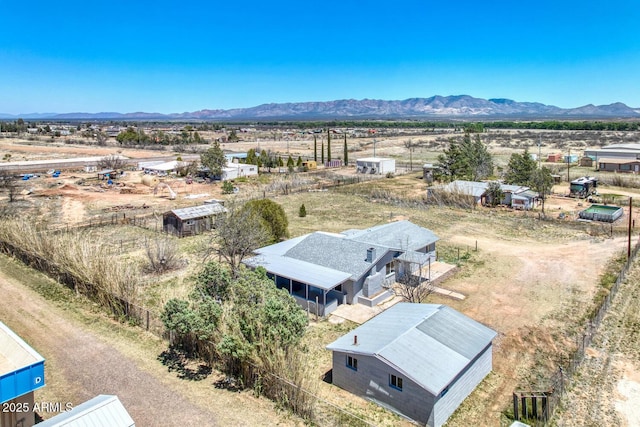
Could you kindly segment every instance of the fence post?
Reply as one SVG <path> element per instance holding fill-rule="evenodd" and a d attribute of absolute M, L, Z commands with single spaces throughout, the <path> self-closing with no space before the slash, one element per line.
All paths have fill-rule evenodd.
<path fill-rule="evenodd" d="M 513 393 L 513 405 L 514 419 L 515 421 L 519 421 L 520 417 L 518 405 L 519 403 L 519 399 L 517 394 L 515 393 Z"/>
<path fill-rule="evenodd" d="M 149 331 L 150 318 L 150 314 L 149 310 L 146 310 L 146 330 Z"/>

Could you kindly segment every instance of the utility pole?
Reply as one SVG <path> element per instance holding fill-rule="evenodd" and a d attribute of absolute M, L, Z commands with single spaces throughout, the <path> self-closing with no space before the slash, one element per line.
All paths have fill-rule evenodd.
<path fill-rule="evenodd" d="M 570 182 L 570 166 L 571 154 L 571 150 L 569 147 L 568 151 L 567 164 L 567 182 L 571 183 Z"/>
<path fill-rule="evenodd" d="M 627 253 L 627 257 L 628 261 L 630 259 L 631 251 L 631 240 L 632 220 L 632 197 L 629 197 L 629 213 L 628 234 L 628 238 Z"/>
<path fill-rule="evenodd" d="M 541 135 L 539 135 L 538 148 L 538 168 L 542 167 L 541 166 Z"/>

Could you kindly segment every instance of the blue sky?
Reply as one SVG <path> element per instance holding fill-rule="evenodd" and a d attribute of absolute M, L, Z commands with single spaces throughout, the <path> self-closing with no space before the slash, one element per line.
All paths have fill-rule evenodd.
<path fill-rule="evenodd" d="M 567 108 L 589 104 L 607 104 L 618 101 L 640 108 L 640 4 L 637 0 L 583 1 L 565 0 L 458 2 L 398 0 L 393 2 L 341 0 L 252 2 L 174 1 L 29 1 L 5 0 L 0 2 L 3 19 L 0 28 L 0 113 L 141 111 L 167 113 L 248 107 L 265 103 L 324 101 L 339 99 L 397 99 L 465 94 L 482 98 L 503 98 L 549 104 Z"/>

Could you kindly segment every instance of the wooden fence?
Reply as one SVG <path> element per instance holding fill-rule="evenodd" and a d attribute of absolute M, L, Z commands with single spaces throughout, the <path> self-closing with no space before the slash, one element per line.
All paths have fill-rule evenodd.
<path fill-rule="evenodd" d="M 568 363 L 564 366 L 560 366 L 548 380 L 549 389 L 541 391 L 528 391 L 516 390 L 513 394 L 513 412 L 515 421 L 525 421 L 533 426 L 547 426 L 560 402 L 566 389 L 571 383 L 574 375 L 585 358 L 586 350 L 590 345 L 611 305 L 635 258 L 640 248 L 640 238 L 633 248 L 627 260 L 618 275 L 610 291 L 595 313 L 588 321 L 582 334 L 577 337 L 577 347 Z"/>

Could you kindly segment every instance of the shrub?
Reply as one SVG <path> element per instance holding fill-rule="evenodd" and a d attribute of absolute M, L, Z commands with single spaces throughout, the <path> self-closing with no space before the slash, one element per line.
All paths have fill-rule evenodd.
<path fill-rule="evenodd" d="M 306 209 L 304 204 L 302 204 L 299 209 L 299 217 L 306 217 Z"/>

